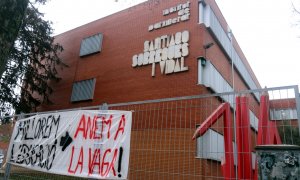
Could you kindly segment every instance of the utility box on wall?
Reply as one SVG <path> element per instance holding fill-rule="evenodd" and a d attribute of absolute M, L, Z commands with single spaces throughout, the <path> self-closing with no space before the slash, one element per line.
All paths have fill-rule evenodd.
<path fill-rule="evenodd" d="M 299 179 L 300 175 L 299 162 L 300 164 L 300 146 L 290 145 L 261 145 L 256 147 L 256 151 L 258 160 L 257 162 L 258 164 L 258 179 L 263 180 L 275 179 L 286 180 L 295 179 Z"/>

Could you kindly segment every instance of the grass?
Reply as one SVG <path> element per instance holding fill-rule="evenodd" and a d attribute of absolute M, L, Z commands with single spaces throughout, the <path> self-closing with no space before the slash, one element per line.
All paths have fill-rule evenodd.
<path fill-rule="evenodd" d="M 19 179 L 26 180 L 77 180 L 82 178 L 78 178 L 69 176 L 65 176 L 52 174 L 36 172 L 34 173 L 17 173 L 11 172 L 9 178 L 9 180 L 21 180 Z M 4 173 L 0 173 L 0 179 L 3 178 L 4 178 Z"/>
<path fill-rule="evenodd" d="M 9 176 L 9 180 L 21 180 L 19 179 L 26 180 L 76 180 L 81 179 L 83 178 L 78 178 L 76 177 L 59 175 L 47 173 L 36 171 L 31 170 L 23 168 L 12 166 L 12 168 Z M 3 168 L 1 169 L 0 170 L 0 179 L 4 179 L 4 177 L 5 169 Z"/>

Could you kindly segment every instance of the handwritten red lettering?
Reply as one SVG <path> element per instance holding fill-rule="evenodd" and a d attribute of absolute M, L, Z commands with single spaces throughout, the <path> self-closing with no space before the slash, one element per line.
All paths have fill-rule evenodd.
<path fill-rule="evenodd" d="M 75 147 L 74 146 L 72 147 L 71 160 L 68 168 L 68 172 L 72 174 L 75 174 L 76 173 L 79 166 L 81 166 L 80 169 L 80 173 L 82 173 L 84 156 L 83 151 L 83 147 L 80 148 L 80 153 L 76 166 L 75 170 L 70 169 L 72 168 L 73 161 L 74 151 Z"/>
<path fill-rule="evenodd" d="M 74 145 L 72 148 L 71 158 L 70 163 L 68 168 L 68 172 L 72 174 L 75 174 L 75 171 L 72 171 L 71 168 L 73 161 L 74 149 Z"/>
<path fill-rule="evenodd" d="M 112 170 L 114 175 L 115 176 L 116 176 L 116 172 L 114 168 L 114 164 L 116 160 L 118 151 L 118 149 L 116 149 L 114 150 L 114 154 L 111 162 L 106 162 L 105 159 L 107 155 L 107 153 L 111 153 L 111 149 L 107 149 L 104 154 L 102 159 L 101 172 L 101 176 L 105 177 L 109 174 L 110 170 Z M 107 168 L 104 168 L 105 167 Z"/>
<path fill-rule="evenodd" d="M 100 149 L 95 149 L 94 153 L 92 154 L 94 155 L 91 154 L 92 152 L 91 148 L 89 148 L 89 174 L 95 173 L 94 172 L 94 167 L 97 166 L 98 166 L 98 170 L 97 173 L 100 174 L 100 166 L 101 168 L 100 161 Z"/>
<path fill-rule="evenodd" d="M 79 132 L 82 132 L 83 134 L 83 136 L 86 140 L 86 132 L 85 134 L 86 130 L 85 132 L 86 127 L 85 126 L 86 124 L 85 119 L 85 115 L 83 114 L 81 118 L 74 137 L 76 139 Z"/>
<path fill-rule="evenodd" d="M 114 140 L 116 140 L 120 131 L 121 133 L 122 131 L 122 135 L 124 133 L 125 123 L 126 119 L 125 121 L 125 115 L 122 115 L 121 119 L 119 123 L 118 129 L 115 135 Z"/>
<path fill-rule="evenodd" d="M 80 153 L 77 165 L 76 166 L 75 172 L 76 172 L 79 165 L 81 166 L 80 173 L 82 173 L 83 165 L 83 156 L 84 158 L 83 153 L 83 147 L 81 147 L 80 152 Z"/>
<path fill-rule="evenodd" d="M 80 118 L 75 131 L 74 138 L 75 139 L 80 137 L 85 141 L 89 139 L 104 139 L 106 140 L 94 141 L 90 141 L 93 146 L 90 146 L 83 148 L 83 146 L 79 147 L 72 147 L 70 161 L 68 171 L 71 174 L 82 174 L 83 170 L 88 172 L 88 175 L 95 174 L 105 178 L 111 175 L 116 177 L 117 175 L 115 168 L 115 164 L 117 160 L 119 148 L 117 147 L 113 149 L 107 147 L 97 146 L 107 140 L 110 141 L 114 141 L 121 137 L 120 136 L 124 135 L 126 120 L 125 115 L 122 115 L 119 121 L 113 117 L 113 115 L 106 116 L 106 115 L 103 116 L 98 114 L 91 116 L 84 114 Z M 116 120 L 115 124 L 118 128 L 114 127 L 112 134 L 110 132 L 113 125 L 113 120 Z M 120 161 L 118 167 L 120 169 Z M 120 171 L 118 168 L 118 174 Z"/>
<path fill-rule="evenodd" d="M 72 147 L 71 160 L 68 168 L 68 172 L 71 174 L 76 174 L 77 172 L 81 174 L 82 172 L 83 167 L 88 167 L 88 173 L 89 175 L 94 174 L 98 174 L 103 177 L 107 177 L 108 176 L 110 172 L 115 176 L 116 176 L 115 163 L 117 159 L 118 153 L 118 149 L 106 149 L 102 157 L 101 155 L 101 151 L 99 148 L 92 150 L 90 147 L 88 151 L 88 165 L 84 165 L 84 161 L 87 157 L 85 157 L 87 154 L 84 150 L 83 147 L 80 147 L 79 157 L 74 157 L 74 154 L 79 154 L 74 152 L 78 148 Z M 107 159 L 112 159 L 108 161 L 107 160 Z"/>
<path fill-rule="evenodd" d="M 76 139 L 80 134 L 81 134 L 84 139 L 99 139 L 104 138 L 103 136 L 103 132 L 107 133 L 107 139 L 111 138 L 110 137 L 110 133 L 112 122 L 113 115 L 110 115 L 109 119 L 105 119 L 103 116 L 101 121 L 99 116 L 94 116 L 93 119 L 89 116 L 87 117 L 84 115 L 82 115 L 82 116 L 76 130 L 74 138 Z M 101 123 L 102 129 L 101 127 L 101 132 L 99 131 L 99 127 L 98 123 Z M 107 131 L 104 130 L 107 129 Z"/>
<path fill-rule="evenodd" d="M 102 128 L 101 132 L 105 131 L 104 130 L 104 124 L 107 125 L 108 125 L 107 135 L 107 139 L 111 138 L 110 137 L 110 132 L 112 121 L 113 115 L 110 115 L 109 119 L 107 121 L 104 116 L 103 118 L 102 116 Z"/>

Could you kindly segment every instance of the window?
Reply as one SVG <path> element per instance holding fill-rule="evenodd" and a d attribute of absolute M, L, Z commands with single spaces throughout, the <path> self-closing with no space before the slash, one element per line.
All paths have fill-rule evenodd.
<path fill-rule="evenodd" d="M 221 162 L 221 160 L 225 157 L 224 152 L 225 154 L 224 147 L 224 136 L 221 134 L 211 129 L 209 129 L 209 130 L 205 132 L 203 136 L 197 138 L 197 146 L 196 155 L 198 158 L 207 159 L 213 160 Z M 232 142 L 234 152 L 234 164 L 236 164 L 237 154 L 235 150 L 236 150 L 235 144 L 236 143 Z"/>
<path fill-rule="evenodd" d="M 81 57 L 93 54 L 98 53 L 101 51 L 102 45 L 103 36 L 100 32 L 99 34 L 94 35 L 86 38 L 82 40 L 80 50 L 80 57 Z"/>
<path fill-rule="evenodd" d="M 197 139 L 197 157 L 206 159 L 210 159 L 218 161 L 222 161 L 221 160 L 224 155 L 224 140 L 223 135 L 220 134 L 210 129 L 204 134 L 204 135 L 198 138 Z"/>
<path fill-rule="evenodd" d="M 249 116 L 250 122 L 250 126 L 256 131 L 254 132 L 258 132 L 258 125 L 259 121 L 257 117 L 255 115 L 251 110 L 249 110 L 249 114 L 250 118 Z"/>
<path fill-rule="evenodd" d="M 290 108 L 288 109 L 270 109 L 270 119 L 273 120 L 290 120 L 297 119 L 297 110 L 295 109 Z"/>
<path fill-rule="evenodd" d="M 198 60 L 198 84 L 202 84 L 207 87 L 208 87 L 214 91 L 214 92 L 219 93 L 228 92 L 232 92 L 233 90 L 229 83 L 224 79 L 222 75 L 208 59 L 204 65 L 201 64 L 201 60 Z M 226 96 L 222 96 L 223 100 L 229 103 L 232 108 L 234 105 L 233 101 L 234 97 L 233 95 L 228 95 Z"/>
<path fill-rule="evenodd" d="M 202 136 L 197 138 L 197 145 L 196 156 L 197 158 L 208 159 L 217 161 L 221 162 L 224 157 L 225 157 L 224 146 L 224 136 L 221 134 L 211 129 L 210 129 Z M 235 166 L 237 164 L 237 160 L 236 143 L 232 141 L 233 148 L 234 162 Z M 252 169 L 254 170 L 256 165 L 256 154 L 253 152 L 251 152 L 252 165 Z"/>
<path fill-rule="evenodd" d="M 92 100 L 93 98 L 95 85 L 96 79 L 94 78 L 92 79 L 91 79 L 75 82 L 73 85 L 71 98 L 71 102 L 75 102 L 88 100 Z"/>

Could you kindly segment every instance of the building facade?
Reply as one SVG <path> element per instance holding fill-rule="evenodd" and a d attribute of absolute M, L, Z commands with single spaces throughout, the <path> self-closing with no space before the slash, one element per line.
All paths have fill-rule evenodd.
<path fill-rule="evenodd" d="M 219 9 L 214 1 L 161 1 L 155 2 L 149 1 L 90 23 L 56 36 L 56 41 L 64 47 L 61 57 L 69 67 L 60 72 L 63 81 L 53 85 L 54 92 L 51 98 L 54 103 L 53 107 L 48 105 L 47 110 L 53 110 L 94 105 L 105 103 L 115 103 L 191 95 L 211 93 L 207 86 L 216 93 L 232 91 L 233 87 L 237 90 L 254 89 L 261 88 L 244 55 L 233 37 L 231 43 L 231 38 L 227 31 L 228 27 Z M 86 90 L 87 94 L 76 97 L 77 92 L 72 85 L 79 86 L 83 82 L 91 84 L 91 88 Z M 231 60 L 234 62 L 234 86 L 233 84 Z M 206 65 L 202 64 L 201 57 L 207 58 Z"/>
<path fill-rule="evenodd" d="M 39 107 L 39 111 L 57 110 L 100 105 L 104 103 L 111 104 L 132 102 L 199 95 L 203 95 L 261 88 L 257 79 L 237 42 L 231 32 L 220 10 L 214 0 L 160 0 L 158 1 L 147 1 L 138 5 L 87 24 L 56 36 L 55 41 L 61 44 L 65 49 L 60 56 L 69 67 L 58 71 L 63 80 L 51 84 L 54 91 L 50 98 L 53 104 Z M 163 103 L 153 103 L 146 106 L 132 107 L 117 106 L 113 109 L 121 109 L 134 110 L 131 147 L 129 179 L 207 179 L 222 178 L 221 168 L 222 152 L 223 122 L 213 126 L 206 136 L 196 142 L 191 140 L 192 136 L 197 125 L 201 124 L 222 102 L 228 102 L 233 109 L 235 100 L 232 94 L 227 96 L 212 96 L 208 99 L 186 100 Z M 249 98 L 252 103 L 250 108 L 251 140 L 251 149 L 255 144 L 255 137 L 258 129 L 259 99 L 258 94 L 250 94 Z M 203 151 L 211 152 L 215 148 L 216 152 L 206 155 Z M 146 140 L 140 137 L 146 137 L 152 140 Z M 202 143 L 202 151 L 198 150 Z M 211 145 L 204 144 L 211 141 Z"/>

